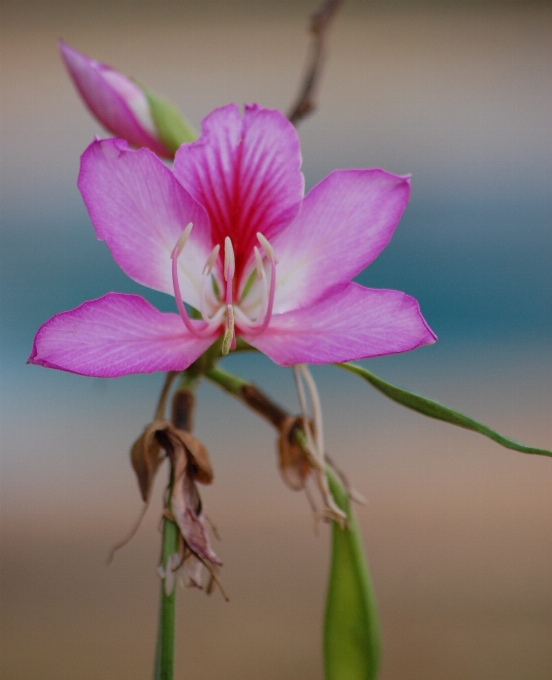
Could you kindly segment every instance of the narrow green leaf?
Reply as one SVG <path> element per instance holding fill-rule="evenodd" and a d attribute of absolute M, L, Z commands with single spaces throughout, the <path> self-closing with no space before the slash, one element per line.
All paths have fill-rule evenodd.
<path fill-rule="evenodd" d="M 196 140 L 198 135 L 172 104 L 167 100 L 154 94 L 142 87 L 149 103 L 151 114 L 161 141 L 173 153 L 184 143 L 188 143 Z"/>
<path fill-rule="evenodd" d="M 348 516 L 347 526 L 342 528 L 334 521 L 332 528 L 332 554 L 324 626 L 324 664 L 326 680 L 376 680 L 378 674 L 381 643 L 375 598 L 362 545 L 360 534 L 345 491 L 333 473 L 328 470 L 327 475 L 332 494 L 337 504 Z"/>
<path fill-rule="evenodd" d="M 363 378 L 375 388 L 394 401 L 404 406 L 429 417 L 443 421 L 481 434 L 491 439 L 506 448 L 524 453 L 548 456 L 552 456 L 552 451 L 528 446 L 520 443 L 499 433 L 463 414 L 434 401 L 393 385 L 381 379 L 363 367 L 351 363 L 335 364 L 335 365 L 351 372 L 355 373 Z"/>

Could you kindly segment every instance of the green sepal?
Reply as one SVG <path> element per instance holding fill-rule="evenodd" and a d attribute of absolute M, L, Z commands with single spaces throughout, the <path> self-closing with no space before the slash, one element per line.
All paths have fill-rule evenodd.
<path fill-rule="evenodd" d="M 343 528 L 336 522 L 332 521 L 332 554 L 324 623 L 324 658 L 325 680 L 375 680 L 378 674 L 381 646 L 378 617 L 374 593 L 363 549 L 361 537 L 345 490 L 332 472 L 328 469 L 327 476 L 331 492 L 336 503 L 347 515 L 347 524 Z"/>
<path fill-rule="evenodd" d="M 140 86 L 147 98 L 153 120 L 156 127 L 159 138 L 164 145 L 171 153 L 175 153 L 182 144 L 194 141 L 198 138 L 198 134 L 171 103 L 164 98 L 154 94 L 146 89 L 142 86 Z"/>
<path fill-rule="evenodd" d="M 438 402 L 416 394 L 388 383 L 361 366 L 349 362 L 335 365 L 358 375 L 364 379 L 386 396 L 399 404 L 429 417 L 449 423 L 481 434 L 491 439 L 503 447 L 524 453 L 548 456 L 552 456 L 552 451 L 524 445 L 495 431 L 488 427 L 463 414 L 443 405 Z"/>

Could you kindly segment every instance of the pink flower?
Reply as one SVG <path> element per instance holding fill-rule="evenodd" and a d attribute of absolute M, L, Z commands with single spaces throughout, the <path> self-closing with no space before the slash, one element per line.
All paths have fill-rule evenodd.
<path fill-rule="evenodd" d="M 85 375 L 111 377 L 132 373 L 185 369 L 223 335 L 223 354 L 235 346 L 237 335 L 281 365 L 338 362 L 407 351 L 436 341 L 413 298 L 399 291 L 368 289 L 350 281 L 386 247 L 409 199 L 409 180 L 378 169 L 334 171 L 304 197 L 299 142 L 294 128 L 280 112 L 248 105 L 243 118 L 234 104 L 213 111 L 204 120 L 200 140 L 179 148 L 172 171 L 147 149 L 131 150 L 123 140 L 94 141 L 83 154 L 78 184 L 99 239 L 105 240 L 116 262 L 131 278 L 148 287 L 174 295 L 181 315 L 161 313 L 139 296 L 112 293 L 48 320 L 38 331 L 29 362 Z M 202 314 L 200 319 L 190 318 L 182 300 Z"/>
<path fill-rule="evenodd" d="M 157 130 L 146 94 L 137 84 L 119 72 L 106 65 L 89 58 L 59 40 L 59 48 L 65 64 L 81 96 L 91 112 L 107 130 L 116 136 L 126 139 L 132 146 L 149 148 L 159 155 L 172 159 L 174 154 L 162 141 Z"/>

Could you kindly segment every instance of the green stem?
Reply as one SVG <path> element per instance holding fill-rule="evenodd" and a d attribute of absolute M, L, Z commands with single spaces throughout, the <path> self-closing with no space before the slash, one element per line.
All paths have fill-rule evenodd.
<path fill-rule="evenodd" d="M 169 596 L 165 591 L 165 581 L 162 579 L 157 643 L 155 665 L 154 680 L 173 680 L 174 674 L 175 615 L 176 595 L 176 586 Z M 165 571 L 169 568 L 168 563 L 169 556 L 177 552 L 179 535 L 177 525 L 170 520 L 165 519 L 163 526 L 162 551 L 162 564 Z"/>
<path fill-rule="evenodd" d="M 154 680 L 173 680 L 174 673 L 175 625 L 176 603 L 176 583 L 168 596 L 165 590 L 166 578 L 161 582 L 158 630 L 154 674 Z M 181 384 L 173 396 L 172 407 L 172 426 L 191 432 L 195 402 L 194 391 L 198 382 L 198 376 L 193 373 L 184 372 L 181 377 Z M 176 523 L 166 517 L 163 522 L 162 550 L 161 563 L 165 573 L 174 566 L 168 561 L 171 556 L 178 552 L 180 536 L 180 531 Z M 171 507 L 171 495 L 174 482 L 174 471 L 171 463 L 170 475 L 166 505 L 167 509 Z M 169 374 L 163 392 L 162 400 L 163 410 L 170 386 L 175 374 Z M 163 414 L 158 410 L 157 418 L 162 418 Z"/>
<path fill-rule="evenodd" d="M 208 379 L 217 384 L 229 393 L 235 396 L 239 396 L 240 390 L 249 383 L 241 378 L 215 366 L 205 372 L 205 375 Z"/>

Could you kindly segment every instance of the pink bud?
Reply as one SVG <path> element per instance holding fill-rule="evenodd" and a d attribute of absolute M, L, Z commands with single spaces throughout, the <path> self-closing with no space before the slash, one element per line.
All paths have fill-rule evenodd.
<path fill-rule="evenodd" d="M 106 129 L 116 136 L 126 140 L 135 147 L 147 147 L 159 155 L 172 158 L 174 154 L 161 141 L 154 122 L 146 94 L 136 83 L 111 67 L 88 58 L 59 40 L 60 52 L 67 68 L 81 96 L 91 112 Z"/>

